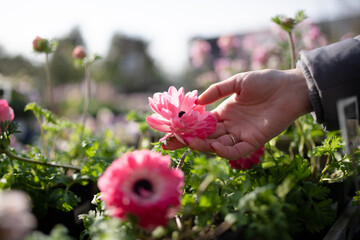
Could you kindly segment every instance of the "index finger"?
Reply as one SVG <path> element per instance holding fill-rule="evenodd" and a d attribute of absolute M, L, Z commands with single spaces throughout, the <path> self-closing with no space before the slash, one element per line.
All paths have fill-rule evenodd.
<path fill-rule="evenodd" d="M 200 95 L 198 99 L 197 103 L 201 105 L 205 105 L 210 104 L 214 102 L 232 94 L 240 91 L 240 84 L 238 84 L 242 78 L 242 74 L 237 74 L 225 80 L 215 84 L 213 84 Z"/>

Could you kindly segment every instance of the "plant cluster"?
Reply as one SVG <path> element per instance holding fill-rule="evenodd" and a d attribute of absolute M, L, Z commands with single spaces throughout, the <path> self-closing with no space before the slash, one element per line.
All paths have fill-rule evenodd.
<path fill-rule="evenodd" d="M 169 88 L 167 92 L 154 94 L 148 101 L 155 113 L 147 116 L 134 112 L 128 113 L 128 118 L 138 123 L 141 135 L 138 146 L 127 146 L 119 139 L 115 139 L 111 131 L 96 134 L 85 128 L 87 110 L 85 105 L 83 121 L 78 123 L 57 116 L 52 111 L 45 109 L 34 103 L 29 103 L 24 110 L 32 112 L 37 121 L 40 133 L 38 143 L 19 150 L 13 143 L 13 137 L 20 131 L 8 102 L 0 104 L 1 133 L 0 138 L 0 187 L 4 193 L 8 190 L 20 190 L 28 195 L 32 205 L 32 213 L 37 219 L 39 229 L 27 236 L 28 240 L 74 239 L 74 234 L 66 223 L 54 224 L 49 229 L 40 229 L 53 215 L 59 216 L 65 213 L 73 213 L 81 222 L 79 238 L 99 240 L 106 239 L 297 239 L 320 235 L 333 223 L 337 213 L 332 204 L 337 201 L 330 196 L 331 183 L 337 183 L 358 175 L 360 155 L 359 149 L 349 156 L 343 152 L 342 140 L 338 132 L 325 134 L 309 115 L 301 117 L 296 123 L 248 157 L 231 162 L 210 153 L 202 153 L 186 148 L 168 151 L 162 140 L 174 138 L 185 144 L 194 137 L 204 138 L 213 133 L 216 126 L 216 118 L 202 106 L 196 104 L 196 91 L 185 93 L 184 89 Z M 86 53 L 80 46 L 73 53 L 76 60 L 83 67 L 88 67 Z M 304 14 L 299 13 L 293 22 L 277 17 L 290 33 Z M 0 217 L 0 235 L 4 228 L 5 220 Z M 32 226 L 25 226 L 22 232 L 27 232 Z M 160 132 L 167 134 L 159 141 Z M 81 211 L 76 211 L 83 206 L 90 206 Z M 356 204 L 359 198 L 357 194 L 354 198 Z M 33 46 L 40 49 L 40 43 Z M 7 212 L 0 209 L 2 214 Z"/>

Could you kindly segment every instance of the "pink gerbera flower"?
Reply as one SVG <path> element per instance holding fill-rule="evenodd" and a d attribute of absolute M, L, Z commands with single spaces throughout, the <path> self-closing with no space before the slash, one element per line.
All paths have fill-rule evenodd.
<path fill-rule="evenodd" d="M 175 136 L 179 141 L 185 144 L 191 142 L 193 138 L 197 137 L 203 139 L 204 139 L 215 131 L 217 120 L 214 114 L 205 110 L 205 106 L 195 104 L 197 97 L 197 90 L 184 94 L 184 89 L 180 88 L 178 91 L 175 87 L 171 86 L 167 92 L 159 93 L 154 94 L 153 98 L 149 98 L 149 102 L 150 106 L 155 113 L 146 118 L 147 123 L 154 129 L 168 134 L 159 141 L 163 141 L 169 138 Z"/>
<path fill-rule="evenodd" d="M 125 219 L 128 214 L 136 216 L 140 226 L 146 229 L 152 229 L 157 226 L 165 226 L 169 217 L 177 211 L 177 208 L 180 204 L 180 197 L 182 194 L 182 188 L 184 184 L 184 176 L 182 171 L 178 169 L 170 169 L 170 157 L 161 155 L 160 153 L 156 153 L 149 150 L 141 150 L 127 153 L 113 162 L 99 179 L 98 186 L 102 193 L 101 197 L 104 201 L 107 207 L 111 210 L 114 217 Z"/>
<path fill-rule="evenodd" d="M 6 99 L 0 99 L 0 122 L 2 122 L 9 121 L 7 122 L 13 121 L 14 117 L 14 113 L 12 108 L 8 105 L 8 103 Z M 0 128 L 0 132 L 1 134 L 1 130 Z"/>
<path fill-rule="evenodd" d="M 228 159 L 230 167 L 236 169 L 249 169 L 254 165 L 258 164 L 260 162 L 260 158 L 264 155 L 265 150 L 264 146 L 263 146 L 254 151 L 250 156 L 238 159 L 233 161 L 229 160 Z"/>

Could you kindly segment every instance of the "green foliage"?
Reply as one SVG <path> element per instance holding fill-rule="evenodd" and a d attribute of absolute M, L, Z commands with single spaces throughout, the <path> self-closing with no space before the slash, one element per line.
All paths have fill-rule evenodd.
<path fill-rule="evenodd" d="M 305 224 L 305 229 L 311 233 L 318 232 L 328 225 L 332 223 L 335 218 L 335 212 L 332 207 L 332 200 L 328 198 L 329 189 L 323 186 L 310 182 L 305 182 L 289 195 L 289 200 L 297 207 L 296 216 L 297 221 Z"/>
<path fill-rule="evenodd" d="M 84 68 L 89 66 L 97 60 L 101 59 L 101 56 L 96 54 L 93 54 L 93 55 L 86 57 L 82 59 L 74 59 L 74 64 L 76 68 Z"/>
<path fill-rule="evenodd" d="M 81 143 L 79 137 L 81 130 L 81 126 L 66 119 L 60 119 L 50 111 L 42 108 L 34 103 L 30 103 L 25 107 L 25 111 L 31 111 L 38 121 L 40 128 L 40 145 L 30 145 L 24 150 L 18 153 L 15 149 L 9 148 L 10 140 L 10 136 L 18 132 L 18 124 L 13 122 L 1 133 L 0 142 L 2 145 L 3 151 L 7 150 L 13 155 L 5 154 L 0 154 L 0 189 L 17 189 L 25 191 L 32 198 L 33 210 L 34 214 L 40 219 L 47 215 L 48 209 L 56 209 L 60 211 L 67 212 L 73 211 L 83 199 L 82 199 L 72 190 L 74 186 L 86 186 L 91 181 L 95 182 L 109 164 L 123 152 L 129 149 L 116 140 L 109 131 L 105 131 L 103 135 L 96 136 L 86 131 L 84 139 Z M 75 170 L 70 169 L 66 166 L 73 166 Z M 44 166 L 42 163 L 50 164 Z M 5 123 L 4 127 L 9 124 Z"/>
<path fill-rule="evenodd" d="M 258 187 L 241 198 L 236 208 L 237 212 L 236 213 L 232 213 L 226 216 L 226 221 L 234 222 L 237 227 L 243 227 L 242 239 L 291 239 L 291 236 L 288 231 L 288 227 L 287 217 L 284 211 L 285 203 L 276 196 L 273 185 L 268 185 L 263 187 Z"/>
<path fill-rule="evenodd" d="M 287 32 L 291 32 L 297 24 L 301 22 L 307 17 L 302 9 L 296 13 L 294 18 L 289 18 L 282 15 L 276 15 L 276 16 L 272 18 L 272 21 L 279 25 L 283 30 Z"/>
<path fill-rule="evenodd" d="M 74 240 L 74 238 L 73 238 L 68 235 L 68 231 L 67 228 L 62 225 L 56 225 L 52 230 L 49 235 L 46 235 L 38 231 L 36 231 L 30 235 L 25 238 L 25 240 Z"/>

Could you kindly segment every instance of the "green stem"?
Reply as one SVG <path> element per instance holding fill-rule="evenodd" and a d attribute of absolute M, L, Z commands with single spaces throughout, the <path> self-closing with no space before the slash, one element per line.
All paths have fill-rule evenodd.
<path fill-rule="evenodd" d="M 47 92 L 48 98 L 50 105 L 50 109 L 53 113 L 55 111 L 54 104 L 53 86 L 52 83 L 49 66 L 49 53 L 46 53 L 45 66 L 45 71 L 47 86 Z"/>
<path fill-rule="evenodd" d="M 215 176 L 211 174 L 208 174 L 206 178 L 202 181 L 198 188 L 196 195 L 198 200 L 199 200 L 201 195 L 204 193 L 207 188 L 215 178 Z"/>
<path fill-rule="evenodd" d="M 288 33 L 287 36 L 289 45 L 291 60 L 291 69 L 294 69 L 295 67 L 295 49 L 291 31 L 286 32 Z M 312 151 L 312 144 L 310 144 L 310 140 L 307 138 L 306 137 L 299 120 L 295 120 L 295 124 L 298 129 L 299 129 L 300 133 L 303 138 L 308 151 L 309 152 L 311 153 Z M 313 156 L 310 156 L 311 168 L 311 173 L 314 178 L 315 178 L 317 173 L 316 160 Z"/>
<path fill-rule="evenodd" d="M 40 131 L 41 139 L 43 146 L 44 156 L 47 158 L 49 158 L 47 150 L 46 139 L 45 140 L 45 135 L 42 125 L 42 123 L 39 116 L 38 117 L 36 113 L 35 116 L 38 122 L 40 127 Z"/>
<path fill-rule="evenodd" d="M 326 171 L 327 171 L 330 166 L 330 154 L 328 154 L 327 160 L 324 168 L 321 173 L 321 175 L 324 175 Z M 322 176 L 320 181 L 322 181 L 323 177 Z"/>
<path fill-rule="evenodd" d="M 291 61 L 291 69 L 295 68 L 295 49 L 291 31 L 289 31 L 287 35 L 290 51 Z"/>
<path fill-rule="evenodd" d="M 309 142 L 309 141 L 306 137 L 301 125 L 300 121 L 296 120 L 295 119 L 295 124 L 298 129 L 299 130 L 301 135 L 304 139 L 304 142 L 309 152 L 312 152 L 312 146 Z M 315 158 L 311 156 L 310 158 L 312 170 L 312 172 L 316 171 L 316 160 Z"/>
<path fill-rule="evenodd" d="M 85 68 L 85 87 L 84 102 L 82 120 L 82 126 L 80 138 L 80 142 L 81 142 L 84 134 L 84 130 L 86 123 L 88 115 L 89 102 L 90 98 L 91 91 L 90 78 L 90 67 L 88 64 Z"/>
<path fill-rule="evenodd" d="M 60 167 L 64 168 L 69 169 L 80 171 L 81 169 L 82 168 L 70 165 L 66 165 L 51 163 L 37 161 L 30 159 L 18 156 L 12 153 L 7 149 L 2 152 L 4 153 L 9 157 L 13 159 L 18 160 L 24 162 L 36 164 L 52 167 Z"/>

